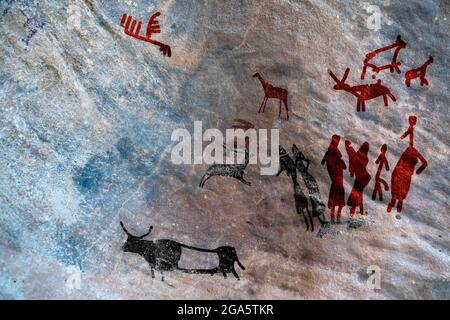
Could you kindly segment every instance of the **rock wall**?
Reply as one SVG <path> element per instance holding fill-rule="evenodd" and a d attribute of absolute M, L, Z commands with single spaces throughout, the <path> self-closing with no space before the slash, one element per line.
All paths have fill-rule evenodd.
<path fill-rule="evenodd" d="M 4 299 L 183 299 L 260 299 L 361 298 L 366 299 L 449 298 L 449 189 L 448 176 L 449 152 L 449 2 L 436 0 L 390 1 L 214 1 L 62 1 L 0 0 L 0 141 L 0 247 L 0 297 Z M 204 128 L 230 129 L 234 118 L 249 121 L 257 128 L 279 128 L 281 144 L 289 151 L 294 142 L 311 161 L 310 171 L 316 178 L 325 204 L 331 183 L 325 166 L 319 164 L 334 133 L 342 137 L 340 148 L 347 163 L 343 141 L 348 138 L 357 147 L 367 140 L 370 144 L 368 170 L 373 177 L 377 167 L 375 160 L 383 143 L 388 145 L 387 157 L 392 169 L 409 142 L 398 138 L 408 128 L 407 117 L 416 114 L 415 147 L 429 162 L 423 174 L 413 176 L 411 189 L 398 219 L 395 212 L 387 214 L 386 207 L 390 194 L 386 192 L 384 202 L 372 201 L 373 179 L 365 191 L 366 222 L 360 228 L 349 228 L 347 224 L 331 226 L 334 231 L 321 238 L 305 230 L 304 220 L 295 212 L 292 184 L 289 176 L 261 176 L 257 165 L 249 165 L 245 173 L 251 187 L 229 178 L 212 178 L 203 189 L 197 186 L 208 165 L 174 165 L 170 160 L 172 131 L 179 127 L 192 131 L 194 121 L 202 121 Z M 130 233 L 143 234 L 151 224 L 155 227 L 148 239 L 170 239 L 200 247 L 234 246 L 247 270 L 239 272 L 240 278 L 165 272 L 163 282 L 158 271 L 154 279 L 144 258 L 121 250 L 126 237 L 118 222 L 123 220 Z M 356 98 L 345 92 L 333 90 L 334 82 L 326 71 L 330 69 L 340 78 L 349 67 L 348 84 L 374 83 L 369 75 L 364 82 L 359 79 L 365 53 L 393 42 L 399 33 L 408 45 L 400 54 L 402 74 L 381 71 L 378 78 L 388 85 L 398 100 L 385 109 L 381 97 L 367 102 L 366 112 L 356 112 Z M 153 37 L 171 46 L 172 57 L 164 57 L 155 46 L 126 35 L 119 22 L 124 12 L 143 21 L 158 10 L 161 33 Z M 271 83 L 289 90 L 290 119 L 278 118 L 278 101 L 269 99 L 265 113 L 257 114 L 264 93 L 259 82 L 251 76 L 258 71 Z M 409 89 L 404 85 L 404 72 L 422 64 L 431 54 L 435 58 L 426 75 L 430 85 L 421 87 L 416 80 Z M 381 269 L 381 290 L 372 290 L 367 284 L 367 267 L 375 264 Z M 344 172 L 346 197 L 350 192 L 354 179 Z M 375 31 L 374 6 L 380 9 L 381 26 Z M 343 217 L 348 221 L 348 208 L 344 208 Z M 390 181 L 390 171 L 382 174 Z"/>

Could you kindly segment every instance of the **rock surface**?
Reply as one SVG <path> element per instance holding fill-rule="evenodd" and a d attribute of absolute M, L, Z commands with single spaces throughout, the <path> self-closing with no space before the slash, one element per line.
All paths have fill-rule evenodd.
<path fill-rule="evenodd" d="M 395 1 L 264 1 L 173 1 L 62 1 L 4 0 L 0 2 L 0 54 L 2 61 L 0 72 L 0 180 L 0 298 L 5 299 L 172 299 L 179 298 L 230 299 L 376 298 L 381 299 L 450 299 L 449 185 L 448 180 L 449 150 L 449 31 L 450 2 L 429 0 Z M 333 232 L 321 238 L 305 230 L 303 219 L 295 213 L 290 177 L 259 176 L 259 166 L 249 166 L 246 175 L 252 187 L 229 178 L 212 178 L 203 189 L 197 187 L 207 165 L 173 165 L 170 160 L 172 130 L 180 127 L 192 131 L 194 121 L 203 121 L 203 128 L 227 129 L 237 117 L 252 122 L 256 128 L 280 128 L 280 143 L 289 150 L 295 142 L 311 160 L 311 172 L 317 179 L 325 204 L 330 182 L 325 166 L 319 165 L 332 134 L 338 134 L 359 146 L 366 140 L 370 142 L 369 171 L 374 177 L 379 147 L 386 142 L 389 147 L 387 156 L 392 168 L 408 143 L 398 138 L 407 128 L 407 116 L 413 112 L 418 118 L 414 137 L 416 146 L 430 164 L 421 175 L 415 175 L 400 218 L 386 212 L 387 192 L 384 203 L 372 201 L 373 179 L 366 189 L 365 205 L 370 223 L 332 226 Z M 141 257 L 120 250 L 126 237 L 119 225 L 120 220 L 137 235 L 154 226 L 150 239 L 166 238 L 211 249 L 225 244 L 235 246 L 246 271 L 238 271 L 242 280 L 172 272 L 152 278 L 149 267 Z M 341 91 L 334 91 L 328 68 L 340 76 L 350 67 L 349 83 L 357 85 L 365 53 L 392 42 L 399 33 L 408 45 L 400 54 L 402 75 L 381 72 L 379 78 L 391 88 L 398 100 L 385 109 L 381 97 L 368 102 L 366 113 L 356 113 L 356 99 Z M 125 35 L 119 24 L 123 12 L 145 21 L 154 11 L 160 11 L 161 33 L 154 38 L 172 46 L 172 58 L 163 57 L 156 47 Z M 264 114 L 256 113 L 264 94 L 259 82 L 251 77 L 257 71 L 273 84 L 289 89 L 290 120 L 278 119 L 278 103 L 270 99 Z M 430 86 L 404 86 L 404 71 L 420 65 L 431 55 L 435 58 L 426 75 Z M 369 289 L 367 269 L 372 264 L 381 269 L 381 290 Z M 381 29 L 374 30 L 367 27 L 371 3 L 381 10 Z M 354 181 L 345 173 L 347 196 Z"/>

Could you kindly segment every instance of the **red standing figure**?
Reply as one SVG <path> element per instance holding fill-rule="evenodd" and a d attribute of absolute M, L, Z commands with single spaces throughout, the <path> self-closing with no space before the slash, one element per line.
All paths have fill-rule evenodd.
<path fill-rule="evenodd" d="M 409 135 L 410 142 L 410 146 L 413 146 L 414 142 L 414 134 L 413 136 L 414 127 L 417 121 L 417 117 L 413 115 L 410 115 L 408 119 L 409 125 L 408 129 L 404 132 L 400 138 L 400 139 L 404 139 L 405 138 Z"/>
<path fill-rule="evenodd" d="M 429 84 L 426 78 L 426 72 L 428 67 L 432 62 L 433 64 L 433 58 L 431 55 L 428 60 L 421 66 L 415 69 L 410 70 L 405 73 L 405 83 L 407 87 L 410 87 L 411 81 L 412 80 L 418 78 L 420 79 L 420 85 L 422 86 L 427 85 Z"/>
<path fill-rule="evenodd" d="M 384 143 L 380 150 L 380 153 L 378 157 L 375 162 L 378 166 L 377 172 L 375 178 L 375 185 L 374 190 L 372 196 L 372 200 L 375 200 L 377 195 L 379 196 L 380 201 L 383 201 L 383 197 L 381 185 L 383 185 L 386 192 L 387 190 L 388 192 L 389 188 L 388 183 L 383 179 L 380 177 L 383 166 L 385 167 L 386 171 L 390 170 L 388 161 L 387 161 L 386 157 L 387 145 L 385 144 Z"/>
<path fill-rule="evenodd" d="M 400 158 L 393 171 L 391 179 L 391 201 L 387 208 L 387 212 L 391 212 L 397 201 L 397 212 L 401 212 L 404 199 L 406 198 L 410 188 L 412 177 L 414 173 L 415 166 L 420 159 L 422 165 L 417 169 L 416 174 L 418 175 L 427 167 L 428 163 L 424 158 L 413 146 L 409 145 L 405 151 Z"/>
<path fill-rule="evenodd" d="M 400 137 L 402 139 L 409 135 L 410 137 L 410 143 L 408 147 L 401 156 L 392 173 L 391 180 L 391 200 L 387 208 L 387 212 L 390 212 L 397 202 L 397 212 L 400 213 L 402 209 L 403 201 L 408 195 L 415 167 L 419 160 L 423 164 L 415 171 L 418 176 L 428 165 L 427 161 L 424 158 L 413 145 L 413 128 L 416 123 L 416 116 L 409 116 L 409 122 L 410 126 L 406 132 Z"/>
<path fill-rule="evenodd" d="M 354 149 L 351 145 L 351 142 L 347 140 L 345 143 L 349 159 L 349 170 L 351 177 L 355 176 L 355 180 L 353 188 L 347 201 L 347 204 L 350 208 L 350 218 L 354 218 L 353 217 L 355 213 L 356 207 L 359 207 L 361 215 L 365 215 L 363 204 L 363 191 L 370 181 L 371 177 L 367 170 L 368 159 L 369 143 L 365 141 L 357 152 Z"/>
<path fill-rule="evenodd" d="M 342 155 L 338 148 L 340 140 L 340 135 L 333 135 L 331 142 L 321 162 L 322 166 L 326 162 L 328 172 L 332 183 L 329 192 L 328 207 L 330 210 L 330 217 L 332 222 L 334 222 L 335 216 L 335 209 L 337 206 L 337 221 L 340 222 L 341 213 L 342 209 L 345 205 L 345 194 L 343 178 L 343 171 L 347 168 L 344 161 L 342 159 Z"/>

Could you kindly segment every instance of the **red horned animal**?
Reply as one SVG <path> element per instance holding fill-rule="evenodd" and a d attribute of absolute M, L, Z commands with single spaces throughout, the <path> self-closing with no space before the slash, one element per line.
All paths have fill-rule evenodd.
<path fill-rule="evenodd" d="M 384 100 L 385 107 L 389 106 L 388 105 L 388 95 L 395 103 L 396 98 L 391 92 L 389 88 L 381 84 L 381 80 L 379 80 L 375 83 L 371 84 L 366 84 L 354 86 L 351 86 L 345 83 L 349 73 L 350 69 L 348 67 L 340 81 L 329 69 L 328 71 L 330 75 L 336 83 L 333 88 L 335 90 L 342 90 L 348 92 L 357 97 L 357 112 L 361 111 L 365 113 L 365 101 L 373 99 L 382 96 Z"/>
<path fill-rule="evenodd" d="M 429 84 L 426 78 L 426 72 L 429 65 L 434 61 L 432 56 L 430 56 L 428 60 L 421 66 L 415 69 L 410 70 L 405 73 L 405 83 L 407 87 L 410 87 L 411 81 L 412 80 L 418 78 L 420 79 L 420 85 L 422 86 L 427 85 Z"/>

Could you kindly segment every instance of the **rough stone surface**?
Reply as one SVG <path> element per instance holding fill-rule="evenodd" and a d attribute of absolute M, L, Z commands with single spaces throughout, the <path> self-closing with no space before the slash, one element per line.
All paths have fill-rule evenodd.
<path fill-rule="evenodd" d="M 0 299 L 124 299 L 204 298 L 208 299 L 399 298 L 450 298 L 449 186 L 448 181 L 449 149 L 449 2 L 428 0 L 394 1 L 370 1 L 381 9 L 383 17 L 380 31 L 367 29 L 368 3 L 357 1 L 191 1 L 110 1 L 104 0 L 66 1 L 0 0 L 0 182 Z M 192 130 L 194 120 L 202 120 L 204 128 L 229 129 L 235 117 L 252 122 L 256 128 L 280 128 L 280 142 L 288 151 L 294 142 L 311 160 L 311 171 L 316 178 L 326 204 L 330 180 L 325 167 L 319 164 L 334 132 L 358 145 L 370 141 L 369 171 L 374 177 L 379 146 L 388 143 L 387 156 L 392 169 L 408 142 L 399 140 L 411 112 L 418 116 L 414 143 L 430 164 L 420 176 L 415 176 L 400 219 L 386 212 L 386 203 L 370 201 L 373 179 L 364 194 L 369 223 L 333 226 L 334 231 L 321 238 L 306 230 L 302 218 L 296 214 L 290 177 L 259 176 L 259 167 L 250 165 L 245 175 L 252 187 L 229 178 L 212 178 L 202 190 L 197 185 L 207 165 L 175 165 L 170 162 L 171 132 L 178 127 Z M 155 226 L 150 239 L 167 238 L 210 249 L 225 244 L 234 246 L 247 270 L 239 272 L 242 280 L 172 272 L 152 279 L 149 267 L 140 256 L 120 251 L 126 237 L 118 223 L 122 220 L 136 234 L 144 233 L 150 224 Z M 380 76 L 399 99 L 384 109 L 382 99 L 368 101 L 366 113 L 355 113 L 357 99 L 334 89 L 327 68 L 341 76 L 347 66 L 351 69 L 348 83 L 358 84 L 364 53 L 392 42 L 399 33 L 408 45 L 400 54 L 402 75 L 383 72 Z M 155 36 L 172 47 L 172 58 L 162 57 L 156 47 L 124 35 L 118 21 L 125 12 L 145 21 L 154 11 L 160 11 L 161 34 Z M 289 89 L 290 120 L 278 119 L 278 102 L 269 100 L 265 114 L 256 114 L 264 94 L 258 81 L 250 77 L 257 71 L 273 84 Z M 404 86 L 404 71 L 422 64 L 430 54 L 435 61 L 428 71 L 429 87 Z M 367 266 L 378 265 L 381 269 L 381 290 L 371 290 L 367 285 Z M 80 27 L 72 25 L 73 13 L 80 10 Z M 346 171 L 346 195 L 354 183 Z"/>

